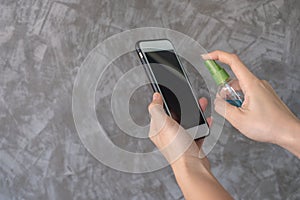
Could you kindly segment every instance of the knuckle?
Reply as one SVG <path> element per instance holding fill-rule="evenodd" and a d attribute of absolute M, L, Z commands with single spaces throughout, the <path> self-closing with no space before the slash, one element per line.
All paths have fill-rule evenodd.
<path fill-rule="evenodd" d="M 223 52 L 220 50 L 216 50 L 212 52 L 212 54 L 218 57 L 220 57 L 221 56 Z"/>
<path fill-rule="evenodd" d="M 221 54 L 223 52 L 220 50 L 215 50 L 214 52 L 217 54 Z"/>
<path fill-rule="evenodd" d="M 149 112 L 154 108 L 156 104 L 152 102 L 152 104 L 151 102 L 148 106 L 148 110 Z"/>
<path fill-rule="evenodd" d="M 243 119 L 243 115 L 239 109 L 240 108 L 234 107 L 231 109 L 227 109 L 227 113 L 226 111 L 227 116 L 231 122 L 235 127 L 237 127 L 242 123 Z"/>
<path fill-rule="evenodd" d="M 239 59 L 238 55 L 233 53 L 232 55 L 231 53 L 231 56 L 234 61 L 238 61 Z"/>
<path fill-rule="evenodd" d="M 150 109 L 151 110 L 153 105 L 152 104 L 152 103 L 148 105 L 148 110 L 150 113 Z"/>
<path fill-rule="evenodd" d="M 236 111 L 236 107 L 230 106 L 231 105 L 226 105 L 225 108 L 226 117 L 230 118 L 235 119 L 234 115 L 233 115 Z M 232 107 L 231 109 L 229 108 Z"/>

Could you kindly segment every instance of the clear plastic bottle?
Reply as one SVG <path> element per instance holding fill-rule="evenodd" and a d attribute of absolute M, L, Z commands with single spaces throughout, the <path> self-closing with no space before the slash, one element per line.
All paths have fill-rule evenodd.
<path fill-rule="evenodd" d="M 234 106 L 241 107 L 244 100 L 244 95 L 240 87 L 239 82 L 237 79 L 231 79 L 227 72 L 221 67 L 213 60 L 207 60 L 206 59 L 205 64 L 213 78 L 218 86 L 218 94 L 229 103 Z"/>

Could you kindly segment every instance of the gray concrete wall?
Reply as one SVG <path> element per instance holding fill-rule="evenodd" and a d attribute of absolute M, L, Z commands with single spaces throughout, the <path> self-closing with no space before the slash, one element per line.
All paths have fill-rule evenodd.
<path fill-rule="evenodd" d="M 169 28 L 185 33 L 199 42 L 208 50 L 220 49 L 239 54 L 241 58 L 258 77 L 269 81 L 286 104 L 300 117 L 300 1 L 296 0 L 188 0 L 173 1 L 167 0 L 122 0 L 118 1 L 98 0 L 64 0 L 60 1 L 46 0 L 1 0 L 0 5 L 0 134 L 0 199 L 183 199 L 170 168 L 146 174 L 129 174 L 116 171 L 105 166 L 92 157 L 86 150 L 79 139 L 74 125 L 71 108 L 72 86 L 80 65 L 89 52 L 100 42 L 112 35 L 135 27 L 154 26 Z M 231 194 L 237 199 L 300 199 L 300 161 L 288 152 L 274 145 L 253 142 L 241 135 L 227 123 L 219 141 L 209 156 L 214 174 Z M 117 68 L 107 73 L 107 80 L 98 86 L 97 97 L 102 103 L 97 103 L 97 113 L 99 120 L 103 120 L 106 129 L 116 134 L 112 139 L 118 145 L 128 149 L 136 149 L 136 142 L 122 144 L 123 138 L 111 120 L 107 120 L 102 114 L 109 111 L 110 90 L 114 86 L 116 78 L 131 68 L 126 67 L 121 70 Z M 133 116 L 137 119 L 147 111 L 142 106 Z M 139 92 L 132 98 L 132 104 L 139 100 Z M 148 88 L 141 88 L 140 94 L 147 94 Z M 150 94 L 143 99 L 145 106 L 149 100 Z"/>

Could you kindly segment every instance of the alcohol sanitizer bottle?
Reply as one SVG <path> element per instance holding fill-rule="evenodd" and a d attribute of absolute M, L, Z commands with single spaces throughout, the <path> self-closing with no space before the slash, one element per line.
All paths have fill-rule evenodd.
<path fill-rule="evenodd" d="M 208 69 L 214 80 L 218 86 L 218 94 L 225 100 L 232 105 L 239 107 L 241 107 L 244 100 L 244 95 L 240 87 L 239 82 L 237 79 L 231 79 L 227 72 L 221 67 L 213 60 L 207 60 L 206 59 L 205 64 Z"/>

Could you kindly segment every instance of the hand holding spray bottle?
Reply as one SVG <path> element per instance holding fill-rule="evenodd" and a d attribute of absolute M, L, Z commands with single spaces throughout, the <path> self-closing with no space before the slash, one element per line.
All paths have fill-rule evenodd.
<path fill-rule="evenodd" d="M 228 73 L 213 60 L 207 60 L 206 59 L 205 64 L 208 69 L 214 80 L 218 86 L 218 94 L 225 100 L 232 105 L 239 107 L 241 107 L 244 100 L 244 95 L 240 87 L 239 82 L 237 79 L 231 79 Z"/>

